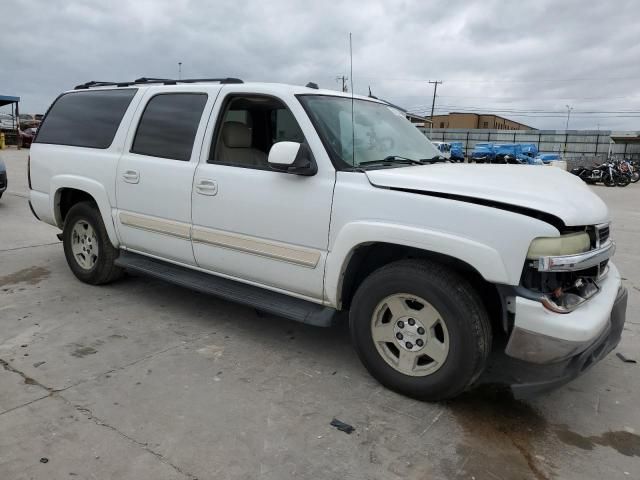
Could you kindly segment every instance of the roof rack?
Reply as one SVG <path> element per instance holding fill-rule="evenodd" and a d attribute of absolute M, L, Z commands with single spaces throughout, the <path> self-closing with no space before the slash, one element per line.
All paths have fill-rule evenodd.
<path fill-rule="evenodd" d="M 231 77 L 219 78 L 186 79 L 169 79 L 145 77 L 142 77 L 130 82 L 93 81 L 91 81 L 75 86 L 74 89 L 76 90 L 107 86 L 124 87 L 136 85 L 151 84 L 178 85 L 178 83 L 185 84 L 193 83 L 216 82 L 222 84 L 238 84 L 245 83 L 240 79 Z"/>

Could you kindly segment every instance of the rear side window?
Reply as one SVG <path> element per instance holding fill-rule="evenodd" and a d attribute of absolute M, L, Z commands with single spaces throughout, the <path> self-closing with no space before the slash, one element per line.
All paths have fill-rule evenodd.
<path fill-rule="evenodd" d="M 131 150 L 134 153 L 145 155 L 185 161 L 189 161 L 192 151 L 195 137 L 203 110 L 207 100 L 207 94 L 180 93 L 178 94 L 159 94 L 153 97 L 147 104 L 141 117 Z"/>
<path fill-rule="evenodd" d="M 111 145 L 120 123 L 137 89 L 119 89 L 117 90 L 98 90 L 67 93 L 60 96 L 50 109 L 38 131 L 35 143 L 43 143 L 105 149 Z"/>

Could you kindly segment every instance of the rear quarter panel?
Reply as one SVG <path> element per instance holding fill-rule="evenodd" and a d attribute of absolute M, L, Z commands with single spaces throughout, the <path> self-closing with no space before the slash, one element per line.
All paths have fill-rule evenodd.
<path fill-rule="evenodd" d="M 133 115 L 142 95 L 139 90 L 132 100 L 121 122 L 111 145 L 107 149 L 102 149 L 38 143 L 33 143 L 30 153 L 30 165 L 31 185 L 30 198 L 35 212 L 41 220 L 61 228 L 63 227 L 59 212 L 60 191 L 64 188 L 72 188 L 84 191 L 92 196 L 96 200 L 111 241 L 116 247 L 119 242 L 112 218 L 111 211 L 115 204 L 115 180 L 118 161 L 122 153 L 124 143 Z"/>

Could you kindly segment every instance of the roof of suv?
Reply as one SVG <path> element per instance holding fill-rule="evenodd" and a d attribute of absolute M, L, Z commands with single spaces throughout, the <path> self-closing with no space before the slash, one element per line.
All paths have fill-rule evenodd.
<path fill-rule="evenodd" d="M 111 90 L 115 88 L 131 88 L 146 89 L 151 87 L 164 89 L 177 90 L 183 89 L 193 91 L 194 85 L 205 86 L 219 86 L 232 85 L 241 91 L 256 89 L 263 90 L 267 89 L 275 93 L 285 93 L 316 95 L 323 95 L 352 98 L 352 94 L 328 89 L 320 89 L 315 86 L 304 86 L 280 83 L 258 82 L 250 82 L 246 83 L 238 79 L 233 78 L 211 79 L 188 79 L 182 80 L 160 79 L 148 79 L 144 77 L 133 82 L 99 82 L 93 81 L 82 84 L 67 92 L 94 90 Z M 388 103 L 377 98 L 354 94 L 353 98 L 372 101 L 389 105 Z"/>

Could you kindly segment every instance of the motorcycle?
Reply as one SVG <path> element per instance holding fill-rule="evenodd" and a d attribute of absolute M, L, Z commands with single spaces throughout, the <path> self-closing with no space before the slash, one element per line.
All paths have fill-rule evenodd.
<path fill-rule="evenodd" d="M 591 168 L 587 167 L 577 167 L 572 169 L 571 173 L 579 177 L 588 184 L 595 184 L 600 182 L 607 186 L 618 186 L 623 187 L 628 185 L 631 181 L 630 176 L 622 173 L 614 161 L 609 161 Z"/>
<path fill-rule="evenodd" d="M 627 174 L 630 178 L 630 183 L 637 183 L 640 179 L 640 170 L 634 161 L 624 160 L 620 163 L 620 168 L 623 173 Z"/>

